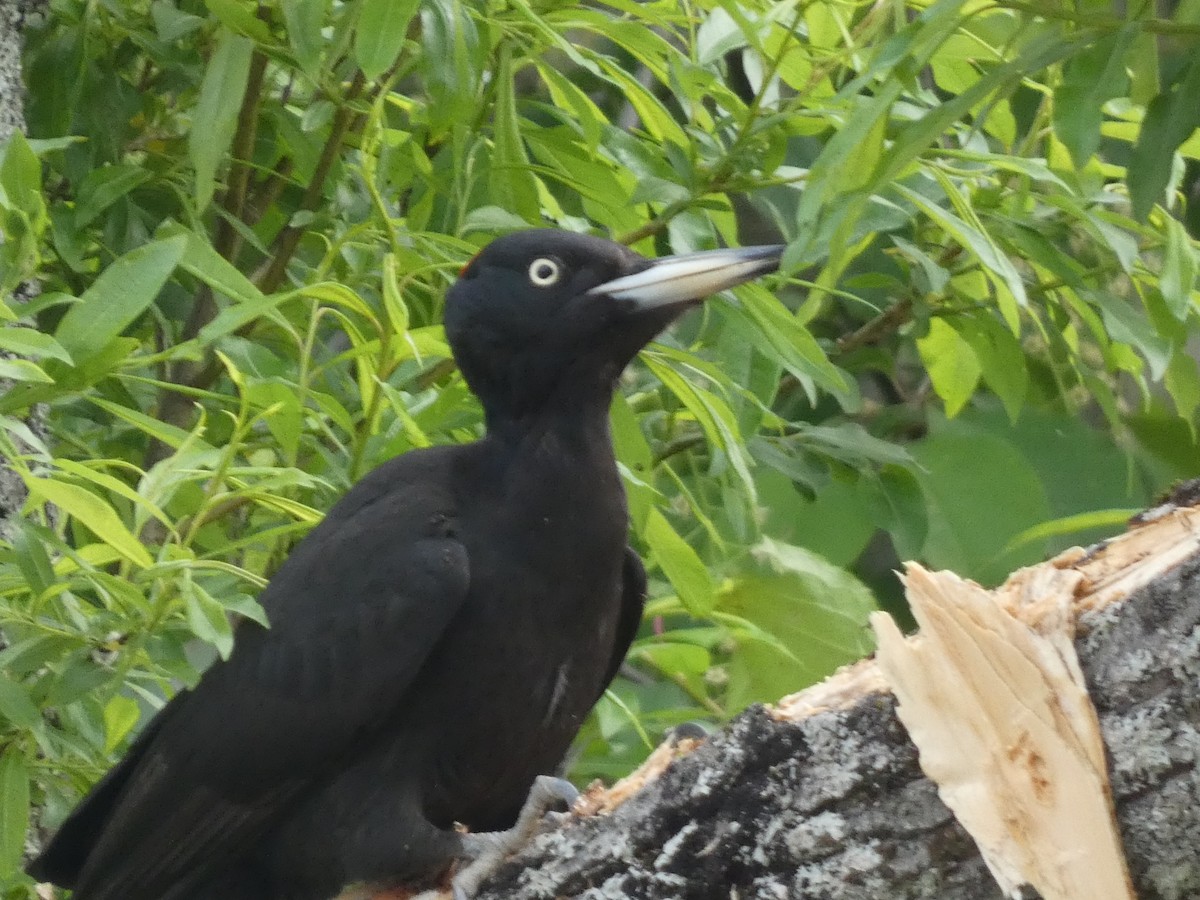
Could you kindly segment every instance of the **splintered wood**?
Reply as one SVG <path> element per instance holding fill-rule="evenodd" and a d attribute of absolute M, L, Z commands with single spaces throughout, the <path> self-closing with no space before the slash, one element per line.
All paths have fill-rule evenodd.
<path fill-rule="evenodd" d="M 922 770 L 938 785 L 939 795 L 974 839 L 997 882 L 1008 896 L 1019 896 L 1023 885 L 1031 885 L 1047 900 L 1096 900 L 1134 897 L 1121 848 L 1108 787 L 1100 729 L 1075 656 L 1068 596 L 1060 596 L 1058 626 L 1040 634 L 1003 609 L 987 591 L 950 573 L 933 573 L 911 563 L 905 578 L 908 598 L 921 630 L 918 638 L 906 640 L 887 614 L 874 614 L 879 666 L 899 701 L 897 713 L 919 750 Z"/>
<path fill-rule="evenodd" d="M 934 574 L 911 565 L 906 581 L 913 610 L 922 627 L 919 634 L 904 639 L 888 615 L 878 613 L 873 620 L 879 642 L 878 658 L 842 669 L 821 684 L 782 699 L 772 711 L 780 719 L 795 721 L 828 710 L 850 708 L 868 694 L 892 690 L 899 701 L 898 714 L 919 750 L 922 768 L 936 785 L 943 800 L 975 840 L 997 882 L 1009 896 L 1018 896 L 1023 884 L 1031 885 L 1047 900 L 1123 900 L 1134 896 L 1116 829 L 1099 729 L 1073 647 L 1074 622 L 1080 613 L 1115 604 L 1200 553 L 1200 499 L 1194 488 L 1137 517 L 1130 531 L 1089 550 L 1074 548 L 1043 564 L 1015 572 L 1002 587 L 990 593 L 949 573 Z"/>

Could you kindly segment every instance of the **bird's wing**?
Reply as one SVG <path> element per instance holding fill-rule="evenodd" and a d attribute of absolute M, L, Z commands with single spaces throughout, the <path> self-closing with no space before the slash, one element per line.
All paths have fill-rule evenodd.
<path fill-rule="evenodd" d="M 642 617 L 647 588 L 647 578 L 642 561 L 632 547 L 626 547 L 622 572 L 622 600 L 621 613 L 618 622 L 612 654 L 600 692 L 601 696 L 616 675 L 638 630 Z"/>
<path fill-rule="evenodd" d="M 338 509 L 292 553 L 263 596 L 273 628 L 243 622 L 231 659 L 210 669 L 195 689 L 170 703 L 167 714 L 107 799 L 110 807 L 102 817 L 85 802 L 76 813 L 103 827 L 83 866 L 77 896 L 93 900 L 161 900 L 219 870 L 262 835 L 303 790 L 387 722 L 466 596 L 470 576 L 465 548 L 449 534 L 430 533 L 429 503 L 414 502 L 413 491 L 393 491 L 366 504 L 348 494 L 350 512 Z"/>

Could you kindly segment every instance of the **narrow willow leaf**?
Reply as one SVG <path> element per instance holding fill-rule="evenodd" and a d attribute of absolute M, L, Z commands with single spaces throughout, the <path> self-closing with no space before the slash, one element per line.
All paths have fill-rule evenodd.
<path fill-rule="evenodd" d="M 273 38 L 267 23 L 256 16 L 252 10 L 253 5 L 239 0 L 205 0 L 205 4 L 221 23 L 238 35 L 244 36 L 263 44 L 272 44 Z"/>
<path fill-rule="evenodd" d="M 290 0 L 281 5 L 289 42 L 303 71 L 314 81 L 318 81 L 320 76 L 319 65 L 323 47 L 322 30 L 331 0 Z"/>
<path fill-rule="evenodd" d="M 634 528 L 640 530 L 651 509 L 656 493 L 649 483 L 654 460 L 651 448 L 643 433 L 638 419 L 624 394 L 618 391 L 614 396 L 610 411 L 610 425 L 616 456 L 624 471 L 630 518 Z"/>
<path fill-rule="evenodd" d="M 1076 165 L 1082 168 L 1099 148 L 1104 103 L 1127 92 L 1129 79 L 1125 66 L 1125 54 L 1140 30 L 1132 24 L 1113 34 L 1102 37 L 1071 58 L 1064 67 L 1064 76 L 1054 93 L 1053 120 L 1056 134 L 1068 149 Z"/>
<path fill-rule="evenodd" d="M 5 194 L 4 207 L 22 210 L 32 218 L 44 208 L 41 190 L 41 164 L 23 133 L 18 130 L 13 132 L 5 144 L 0 162 L 0 186 Z"/>
<path fill-rule="evenodd" d="M 400 289 L 400 283 L 397 260 L 395 253 L 389 253 L 384 256 L 382 272 L 382 292 L 385 310 L 393 333 L 398 336 L 403 336 L 407 334 L 409 325 L 409 314 Z"/>
<path fill-rule="evenodd" d="M 236 129 L 237 119 L 245 92 L 254 46 L 252 39 L 224 30 L 206 69 L 188 138 L 188 149 L 195 171 L 195 198 L 197 211 L 203 211 L 213 198 L 217 170 L 229 150 Z"/>
<path fill-rule="evenodd" d="M 655 509 L 650 511 L 642 535 L 660 567 L 671 583 L 687 611 L 700 619 L 707 616 L 715 606 L 715 589 L 712 579 L 703 562 L 694 550 L 684 541 L 660 512 Z"/>
<path fill-rule="evenodd" d="M 129 252 L 107 267 L 80 298 L 80 302 L 70 307 L 58 325 L 55 336 L 59 344 L 78 361 L 99 352 L 129 325 L 153 302 L 182 257 L 186 246 L 186 238 L 179 236 L 144 245 Z"/>
<path fill-rule="evenodd" d="M 1171 397 L 1182 421 L 1189 423 L 1195 435 L 1195 411 L 1200 405 L 1200 366 L 1195 358 L 1189 354 L 1177 349 L 1173 355 L 1164 375 L 1163 383 Z"/>
<path fill-rule="evenodd" d="M 244 393 L 246 397 L 252 404 L 265 410 L 263 419 L 286 459 L 293 460 L 298 452 L 303 425 L 303 412 L 294 386 L 280 381 L 258 381 L 247 386 Z"/>
<path fill-rule="evenodd" d="M 28 519 L 18 519 L 19 527 L 13 537 L 12 548 L 21 573 L 34 596 L 41 595 L 58 581 L 47 549 L 49 545 L 37 531 L 38 526 Z"/>
<path fill-rule="evenodd" d="M 140 717 L 140 708 L 138 703 L 132 699 L 118 694 L 112 697 L 105 705 L 103 713 L 105 729 L 105 749 L 108 754 L 114 753 L 136 725 Z"/>
<path fill-rule="evenodd" d="M 31 494 L 49 502 L 79 521 L 100 539 L 136 565 L 142 568 L 150 566 L 153 562 L 152 558 L 135 536 L 128 530 L 114 509 L 104 500 L 85 488 L 73 484 L 26 475 L 25 482 Z"/>
<path fill-rule="evenodd" d="M 102 489 L 125 498 L 135 505 L 140 512 L 153 516 L 169 528 L 172 526 L 171 520 L 152 502 L 118 478 L 70 459 L 61 458 L 56 460 L 57 467 L 68 474 L 90 482 Z"/>
<path fill-rule="evenodd" d="M 1022 531 L 1011 538 L 1005 547 L 1005 552 L 1011 552 L 1032 543 L 1040 543 L 1049 538 L 1067 535 L 1098 528 L 1111 528 L 1114 533 L 1125 530 L 1131 518 L 1142 510 L 1133 508 L 1095 510 L 1063 517 L 1043 522 Z"/>
<path fill-rule="evenodd" d="M 58 359 L 68 364 L 73 363 L 70 354 L 51 336 L 31 328 L 13 326 L 0 328 L 0 349 L 35 358 L 51 358 Z"/>
<path fill-rule="evenodd" d="M 772 293 L 762 286 L 751 284 L 739 290 L 738 295 L 742 306 L 758 326 L 761 340 L 771 346 L 778 354 L 780 361 L 797 374 L 811 377 L 819 386 L 836 395 L 844 394 L 851 389 L 845 374 L 831 363 L 821 346 L 799 319 L 786 308 Z"/>
<path fill-rule="evenodd" d="M 155 439 L 173 448 L 179 449 L 192 437 L 188 431 L 161 421 L 131 408 L 92 395 L 90 402 L 132 425 Z M 213 450 L 211 446 L 200 440 L 199 446 L 206 450 Z"/>
<path fill-rule="evenodd" d="M 710 444 L 721 450 L 740 479 L 749 497 L 753 500 L 756 496 L 756 488 L 749 468 L 751 463 L 737 429 L 736 418 L 725 401 L 711 392 L 699 388 L 670 366 L 654 357 L 652 352 L 643 352 L 642 357 L 648 367 L 680 401 L 696 419 Z"/>
<path fill-rule="evenodd" d="M 1184 225 L 1172 216 L 1166 216 L 1167 239 L 1160 284 L 1160 290 L 1172 314 L 1181 321 L 1186 320 L 1192 308 L 1192 294 L 1196 287 L 1198 264 L 1198 253 Z"/>
<path fill-rule="evenodd" d="M 1195 101 L 1200 95 L 1200 55 L 1192 54 L 1187 66 L 1173 84 L 1150 102 L 1129 161 L 1127 179 L 1134 216 L 1144 221 L 1155 204 L 1166 202 L 1165 192 L 1173 169 L 1172 160 L 1177 149 L 1200 125 L 1200 105 Z"/>
<path fill-rule="evenodd" d="M 506 44 L 502 51 L 497 85 L 498 95 L 495 109 L 494 146 L 490 183 L 492 198 L 497 205 L 519 215 L 527 222 L 538 222 L 541 214 L 536 180 L 531 169 L 522 136 L 522 130 L 516 107 L 516 87 L 510 50 Z"/>
<path fill-rule="evenodd" d="M 217 650 L 222 659 L 227 659 L 233 648 L 233 631 L 224 607 L 207 592 L 188 577 L 179 585 L 183 595 L 188 626 L 197 637 L 213 645 Z"/>
<path fill-rule="evenodd" d="M 153 177 L 150 172 L 139 166 L 127 165 L 109 166 L 94 170 L 87 175 L 80 186 L 78 200 L 74 210 L 74 226 L 80 228 L 91 222 L 116 201 Z"/>
<path fill-rule="evenodd" d="M 0 871 L 15 872 L 21 863 L 26 835 L 29 825 L 30 803 L 28 764 L 20 748 L 11 743 L 0 756 Z"/>
<path fill-rule="evenodd" d="M 358 23 L 355 33 L 354 45 L 355 57 L 365 77 L 369 80 L 377 79 L 394 64 L 403 48 L 410 22 L 420 5 L 419 0 L 361 0 Z"/>
<path fill-rule="evenodd" d="M 912 203 L 938 224 L 979 260 L 990 279 L 1005 289 L 1020 306 L 1028 305 L 1028 297 L 1020 274 L 1012 262 L 985 231 L 973 226 L 916 191 L 897 183 L 891 187 L 904 198 Z M 1007 324 L 1016 331 L 1015 314 L 1003 309 Z M 945 185 L 953 194 L 958 192 L 952 185 Z"/>
<path fill-rule="evenodd" d="M 970 345 L 979 364 L 983 378 L 1000 399 L 1011 421 L 1015 422 L 1023 406 L 1029 384 L 1029 374 L 1026 359 L 1018 338 L 989 313 L 956 318 L 955 324 L 961 337 Z"/>
<path fill-rule="evenodd" d="M 15 728 L 30 728 L 41 719 L 41 715 L 36 705 L 23 685 L 0 672 L 0 717 Z"/>
<path fill-rule="evenodd" d="M 15 381 L 45 384 L 54 384 L 54 379 L 35 363 L 22 359 L 8 359 L 0 358 L 0 379 L 6 379 L 10 381 Z"/>
<path fill-rule="evenodd" d="M 181 234 L 187 237 L 186 250 L 179 264 L 181 268 L 198 278 L 218 293 L 222 294 L 239 303 L 263 302 L 263 295 L 257 286 L 238 269 L 215 250 L 207 237 L 185 228 L 163 228 L 160 233 L 165 237 Z"/>

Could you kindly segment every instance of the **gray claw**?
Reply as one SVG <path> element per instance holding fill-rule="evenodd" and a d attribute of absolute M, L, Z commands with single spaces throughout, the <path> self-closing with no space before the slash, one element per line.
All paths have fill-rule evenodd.
<path fill-rule="evenodd" d="M 476 894 L 482 882 L 496 870 L 507 858 L 525 845 L 534 836 L 542 820 L 549 814 L 554 815 L 556 824 L 566 817 L 580 793 L 573 785 L 564 779 L 543 775 L 536 778 L 514 826 L 506 831 L 463 835 L 464 857 L 472 861 L 453 877 L 452 886 L 454 900 L 468 900 Z M 563 809 L 562 813 L 555 813 L 556 808 Z"/>

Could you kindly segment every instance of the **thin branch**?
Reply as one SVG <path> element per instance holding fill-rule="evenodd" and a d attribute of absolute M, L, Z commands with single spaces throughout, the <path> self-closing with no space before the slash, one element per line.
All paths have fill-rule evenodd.
<path fill-rule="evenodd" d="M 845 354 L 865 346 L 876 343 L 888 334 L 897 330 L 910 319 L 914 304 L 911 297 L 904 297 L 853 332 L 838 339 L 836 349 L 839 354 Z"/>
<path fill-rule="evenodd" d="M 361 71 L 357 71 L 333 119 L 331 129 L 316 167 L 302 198 L 298 211 L 315 211 L 323 196 L 326 180 L 342 148 L 344 139 L 360 116 L 350 106 L 359 96 L 365 84 L 365 77 Z M 304 227 L 289 224 L 278 233 L 271 247 L 271 260 L 258 279 L 258 286 L 265 293 L 272 293 L 283 283 L 287 268 L 305 231 Z"/>
<path fill-rule="evenodd" d="M 1068 22 L 1082 26 L 1114 30 L 1118 30 L 1134 24 L 1142 30 L 1150 33 L 1173 36 L 1200 37 L 1200 25 L 1176 22 L 1155 18 L 1141 20 L 1099 15 L 1082 15 L 1067 10 L 1053 8 L 1049 4 L 1026 2 L 1022 0 L 994 0 L 995 7 L 1021 12 L 1039 18 Z"/>

